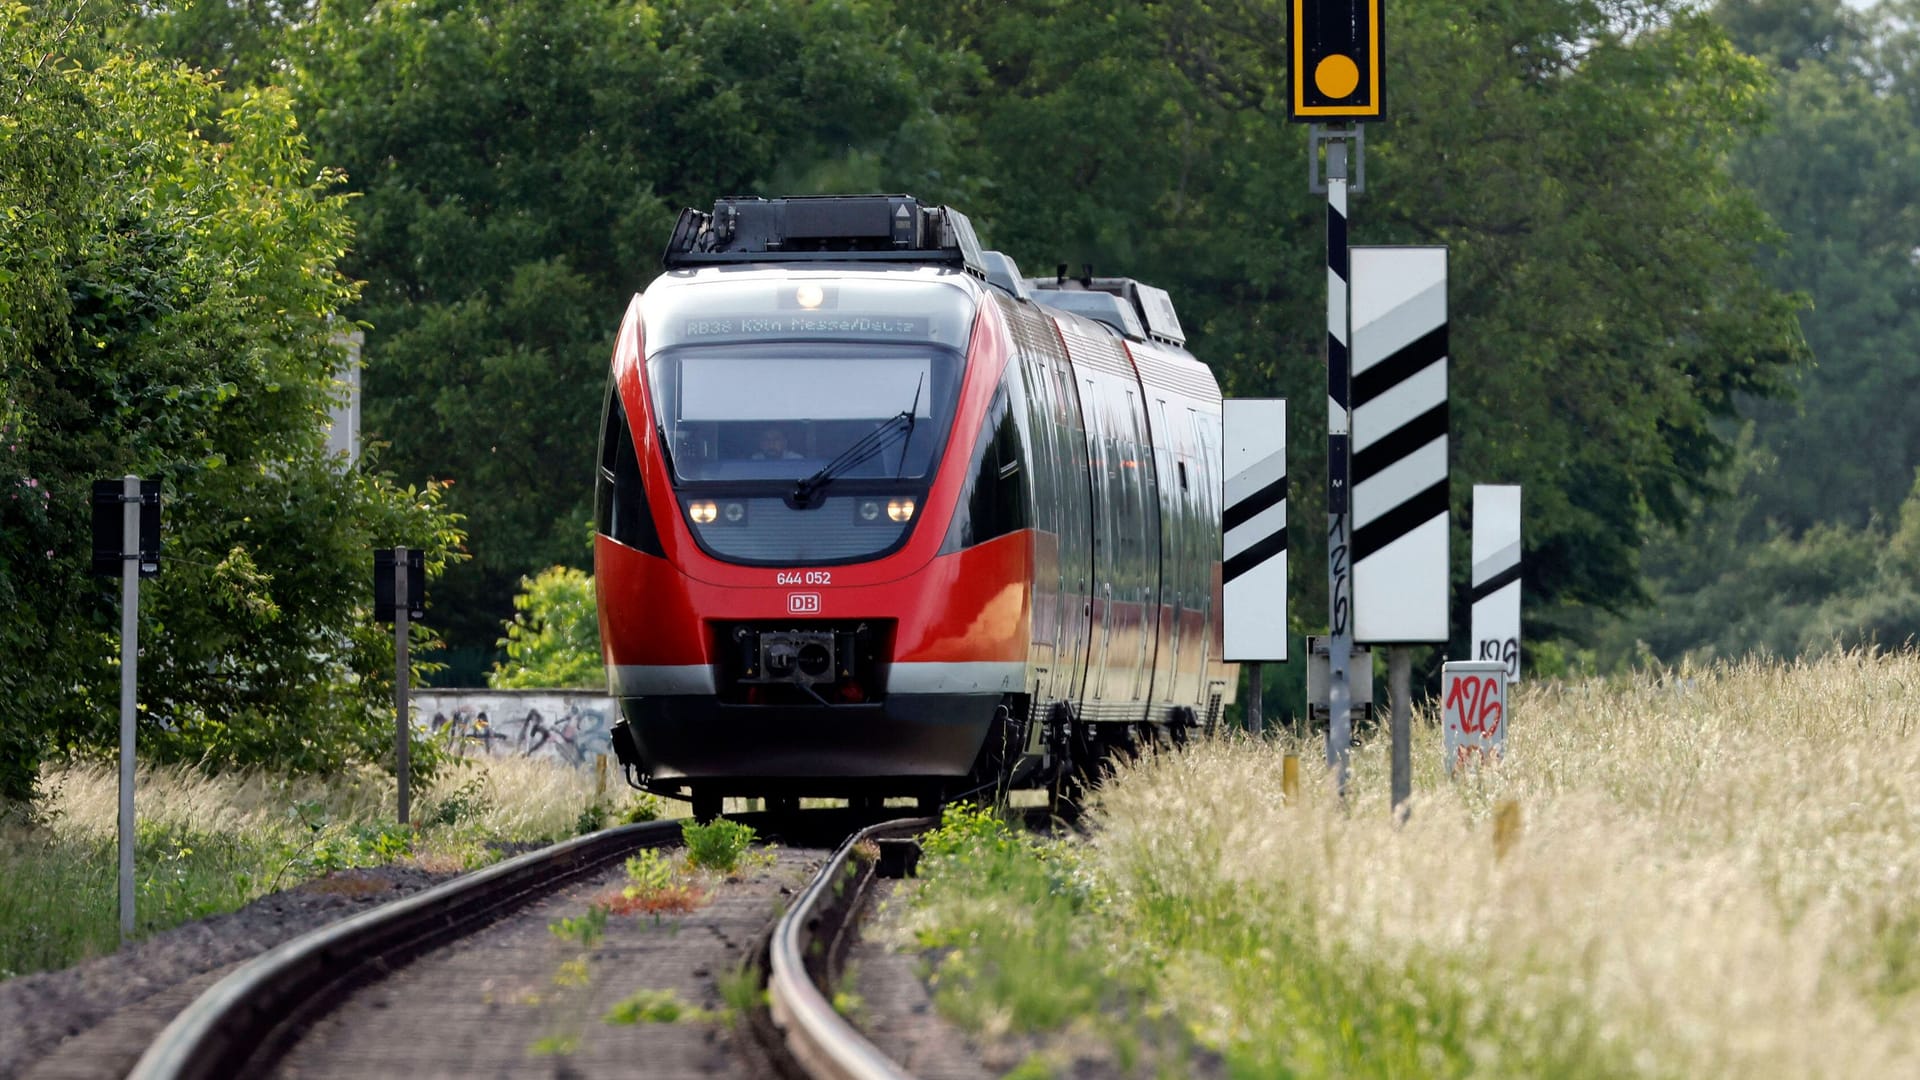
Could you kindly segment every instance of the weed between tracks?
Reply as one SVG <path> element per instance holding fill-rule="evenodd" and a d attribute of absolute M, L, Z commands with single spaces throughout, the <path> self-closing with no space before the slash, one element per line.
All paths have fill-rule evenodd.
<path fill-rule="evenodd" d="M 1456 784 L 1444 778 L 1438 730 L 1417 724 L 1414 808 L 1404 827 L 1390 824 L 1385 741 L 1355 751 L 1351 803 L 1342 810 L 1324 784 L 1308 782 L 1292 807 L 1279 793 L 1280 746 L 1228 739 L 1131 766 L 1099 793 L 1093 842 L 1079 848 L 1025 837 L 980 814 L 952 814 L 926 847 L 919 885 L 894 904 L 892 934 L 928 952 L 942 1011 L 991 1038 L 1037 1032 L 1096 1042 L 1122 1071 L 1272 1076 L 1920 1076 L 1920 655 L 1888 655 L 1858 653 L 1790 665 L 1752 663 L 1616 681 L 1528 684 L 1514 694 L 1508 761 Z M 1063 1072 L 1070 1056 L 1015 1039 L 1004 1039 L 1025 1077 Z M 1493 838 L 1497 806 L 1518 804 L 1520 829 L 1499 857 Z"/>
<path fill-rule="evenodd" d="M 685 854 L 676 856 L 659 849 L 642 849 L 623 863 L 625 882 L 594 897 L 583 914 L 557 919 L 548 925 L 553 937 L 577 946 L 579 951 L 558 965 L 550 994 L 532 996 L 525 1003 L 550 1008 L 552 1030 L 527 1048 L 531 1056 L 565 1056 L 575 1053 L 587 1031 L 581 1018 L 592 995 L 591 956 L 613 917 L 647 915 L 659 926 L 664 915 L 689 913 L 707 902 L 714 884 L 770 867 L 778 858 L 772 848 L 754 850 L 755 829 L 737 822 L 718 820 L 709 824 L 681 823 Z M 611 1007 L 599 1019 L 612 1026 L 648 1023 L 730 1023 L 756 1006 L 761 996 L 759 977 L 750 967 L 723 973 L 715 982 L 724 1007 L 709 1010 L 686 1002 L 670 989 L 642 989 Z"/>

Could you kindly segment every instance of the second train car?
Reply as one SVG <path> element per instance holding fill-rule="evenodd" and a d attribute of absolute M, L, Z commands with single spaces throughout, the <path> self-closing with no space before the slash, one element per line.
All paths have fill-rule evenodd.
<path fill-rule="evenodd" d="M 721 199 L 710 212 L 684 211 L 665 255 L 665 272 L 631 301 L 616 340 L 601 432 L 596 497 L 596 582 L 604 660 L 623 715 L 612 733 L 615 752 L 637 787 L 692 800 L 696 817 L 717 814 L 724 796 L 762 796 L 784 806 L 803 796 L 940 800 L 994 786 L 1068 785 L 1103 754 L 1147 740 L 1176 742 L 1215 722 L 1233 694 L 1234 670 L 1221 661 L 1221 397 L 1212 371 L 1190 354 L 1167 293 L 1129 279 L 1022 279 L 1006 256 L 981 249 L 965 216 L 906 196 Z"/>

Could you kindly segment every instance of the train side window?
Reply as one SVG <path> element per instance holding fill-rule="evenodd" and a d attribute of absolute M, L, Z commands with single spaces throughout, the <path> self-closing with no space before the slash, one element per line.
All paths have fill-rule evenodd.
<path fill-rule="evenodd" d="M 958 551 L 1030 526 L 1025 467 L 1022 459 L 1020 433 L 1007 385 L 1003 383 L 993 398 L 975 444 L 974 458 L 968 469 L 966 484 L 957 501 L 956 512 L 941 551 Z"/>
<path fill-rule="evenodd" d="M 600 465 L 596 482 L 595 517 L 596 530 L 618 542 L 646 553 L 665 557 L 647 501 L 636 447 L 617 386 L 610 386 L 601 439 Z"/>

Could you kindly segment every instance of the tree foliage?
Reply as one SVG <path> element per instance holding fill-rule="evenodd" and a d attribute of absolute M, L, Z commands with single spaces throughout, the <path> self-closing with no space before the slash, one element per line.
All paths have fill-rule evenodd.
<path fill-rule="evenodd" d="M 1792 297 L 1769 282 L 1754 261 L 1777 235 L 1728 170 L 1728 159 L 1760 120 L 1769 82 L 1762 64 L 1739 54 L 1711 21 L 1672 1 L 1446 3 L 1415 0 L 1394 7 L 1390 121 L 1368 129 L 1366 190 L 1351 200 L 1354 243 L 1446 243 L 1451 259 L 1451 394 L 1456 520 L 1477 480 L 1525 484 L 1530 634 L 1568 633 L 1581 607 L 1621 608 L 1641 594 L 1636 552 L 1654 523 L 1680 521 L 1728 457 L 1715 425 L 1744 396 L 1775 395 L 1803 355 Z M 1257 0 L 1145 6 L 1111 3 L 958 4 L 934 19 L 936 40 L 977 52 L 981 75 L 958 92 L 973 174 L 995 180 L 980 187 L 984 234 L 1044 273 L 1055 261 L 1088 261 L 1170 287 L 1199 354 L 1221 369 L 1229 392 L 1318 403 L 1324 396 L 1323 202 L 1306 191 L 1304 132 L 1284 119 L 1284 10 Z M 1324 427 L 1318 408 L 1293 409 L 1294 521 L 1323 521 Z M 1312 527 L 1298 530 L 1295 590 L 1310 622 L 1324 618 L 1324 552 Z M 1466 543 L 1456 539 L 1456 575 L 1464 579 Z"/>
<path fill-rule="evenodd" d="M 1646 557 L 1655 600 L 1651 608 L 1599 633 L 1597 658 L 1605 665 L 1651 656 L 1670 663 L 1687 654 L 1730 656 L 1757 649 L 1782 655 L 1866 640 L 1896 646 L 1920 631 L 1912 530 L 1920 510 L 1912 489 L 1920 449 L 1920 300 L 1920 38 L 1911 2 L 1859 11 L 1835 1 L 1725 0 L 1714 12 L 1737 44 L 1777 69 L 1771 124 L 1737 153 L 1734 166 L 1786 235 L 1765 269 L 1779 287 L 1802 291 L 1811 303 L 1801 320 L 1814 362 L 1796 379 L 1797 403 L 1750 402 L 1739 435 L 1746 452 L 1728 484 L 1730 499 L 1700 504 L 1688 530 L 1657 535 Z"/>
<path fill-rule="evenodd" d="M 89 492 L 92 479 L 133 473 L 162 479 L 165 501 L 163 572 L 141 590 L 140 746 L 155 757 L 323 770 L 384 754 L 382 671 L 392 667 L 392 642 L 368 624 L 367 551 L 377 543 L 407 542 L 426 549 L 434 572 L 446 564 L 460 535 L 436 487 L 403 488 L 326 456 L 325 427 L 342 353 L 332 342 L 356 288 L 335 268 L 352 235 L 337 175 L 312 165 L 286 93 L 266 89 L 227 96 L 204 74 L 110 42 L 108 28 L 132 13 L 123 4 L 74 2 L 0 7 L 0 181 L 8 211 L 0 221 L 0 395 L 4 424 L 0 516 L 0 607 L 0 797 L 27 797 L 44 754 L 117 746 L 118 589 L 90 576 Z"/>
<path fill-rule="evenodd" d="M 424 0 L 410 5 L 341 0 L 322 6 L 295 39 L 296 85 L 302 112 L 324 159 L 343 168 L 355 192 L 359 239 L 345 266 L 368 283 L 357 314 L 370 322 L 364 430 L 392 446 L 387 460 L 405 476 L 454 481 L 448 503 L 470 517 L 473 562 L 450 575 L 441 592 L 449 633 L 468 644 L 492 642 L 515 580 L 539 567 L 580 562 L 576 523 L 589 515 L 595 426 L 614 330 L 628 298 L 649 280 L 680 207 L 759 187 L 780 171 L 846 152 L 917 152 L 930 109 L 918 82 L 921 50 L 891 26 L 891 7 L 861 0 L 796 5 L 769 0 L 581 3 L 576 0 Z"/>
<path fill-rule="evenodd" d="M 345 170 L 360 240 L 342 265 L 368 283 L 355 315 L 369 321 L 366 427 L 404 477 L 454 481 L 448 504 L 472 516 L 474 560 L 439 591 L 451 634 L 469 645 L 492 641 L 514 581 L 540 567 L 579 561 L 572 524 L 585 514 L 591 444 L 608 343 L 626 297 L 648 279 L 675 211 L 725 193 L 902 189 L 967 208 L 986 239 L 1040 274 L 1065 261 L 1169 287 L 1199 353 L 1233 393 L 1318 402 L 1324 392 L 1322 201 L 1305 190 L 1305 131 L 1285 119 L 1285 6 L 1262 0 L 1182 4 L 1120 0 L 967 0 L 911 7 L 894 0 L 661 0 L 334 0 L 313 6 L 227 1 L 158 9 L 147 35 L 251 83 L 285 73 L 321 159 Z M 1738 411 L 1760 411 L 1762 442 L 1788 461 L 1813 456 L 1834 425 L 1820 372 L 1843 367 L 1818 320 L 1870 331 L 1872 360 L 1906 347 L 1899 238 L 1914 201 L 1898 128 L 1912 119 L 1912 43 L 1890 31 L 1870 35 L 1834 1 L 1728 0 L 1713 19 L 1682 0 L 1407 0 L 1393 8 L 1386 122 L 1368 127 L 1367 186 L 1351 203 L 1355 243 L 1445 243 L 1451 252 L 1455 520 L 1476 480 L 1525 484 L 1529 637 L 1576 636 L 1644 595 L 1640 553 L 1650 534 L 1682 524 L 1723 486 Z M 1884 515 L 1900 502 L 1909 458 L 1852 462 L 1844 486 L 1779 475 L 1772 499 L 1815 521 L 1862 488 Z M 1294 520 L 1321 521 L 1324 440 L 1317 408 L 1294 409 Z M 1302 628 L 1324 620 L 1323 550 L 1311 526 L 1296 529 L 1296 608 Z M 1902 433 L 1906 375 L 1887 369 L 1855 381 L 1876 422 Z M 1810 425 L 1764 405 L 1788 390 L 1812 343 L 1824 366 L 1802 382 Z M 1868 260 L 1820 254 L 1828 216 L 1873 248 Z M 1866 125 L 1820 154 L 1797 151 L 1837 117 Z M 1868 179 L 1840 175 L 1862 153 L 1883 165 Z M 1833 271 L 1813 281 L 1796 267 L 1825 258 Z M 1835 189 L 1860 192 L 1838 207 L 1817 200 Z M 1800 290 L 1816 303 L 1802 339 Z"/>
<path fill-rule="evenodd" d="M 1910 20 L 1902 32 L 1902 7 L 1884 4 L 1870 13 L 1847 8 L 1840 0 L 1727 0 L 1718 12 L 1740 44 L 1781 69 L 1770 129 L 1747 144 L 1735 166 L 1787 235 L 1768 272 L 1781 287 L 1803 291 L 1812 300 L 1802 322 L 1815 362 L 1801 380 L 1798 406 L 1759 405 L 1753 411 L 1759 444 L 1774 456 L 1778 466 L 1748 478 L 1759 501 L 1741 539 L 1764 535 L 1771 524 L 1797 534 L 1823 521 L 1861 527 L 1875 514 L 1890 518 L 1897 511 L 1920 461 L 1920 32 Z M 1920 15 L 1920 7 L 1905 5 L 1904 19 Z"/>
<path fill-rule="evenodd" d="M 488 675 L 488 685 L 495 688 L 604 688 L 607 680 L 602 662 L 593 580 L 589 575 L 572 567 L 554 566 L 521 580 L 520 592 L 514 597 L 515 616 L 505 625 L 506 637 L 498 640 L 507 655 Z"/>
<path fill-rule="evenodd" d="M 1039 273 L 1062 261 L 1150 279 L 1174 291 L 1198 353 L 1218 366 L 1231 392 L 1320 400 L 1323 311 L 1321 204 L 1304 189 L 1304 133 L 1284 116 L 1284 9 L 1261 0 L 1145 5 L 1116 0 L 965 2 L 914 9 L 880 0 L 809 4 L 536 0 L 391 4 L 346 0 L 321 7 L 296 40 L 297 95 L 321 150 L 350 176 L 363 240 L 349 267 L 370 282 L 360 313 L 371 322 L 368 420 L 406 476 L 457 479 L 452 502 L 473 517 L 475 567 L 449 596 L 479 619 L 531 568 L 576 559 L 570 525 L 584 513 L 589 447 L 607 344 L 625 296 L 647 279 L 675 209 L 722 193 L 856 187 L 910 190 L 967 207 L 987 238 Z M 1395 8 L 1391 122 L 1370 129 L 1367 191 L 1354 199 L 1355 241 L 1447 243 L 1453 254 L 1455 488 L 1461 508 L 1474 480 L 1520 482 L 1528 486 L 1529 594 L 1541 633 L 1566 631 L 1569 609 L 1622 606 L 1640 594 L 1637 552 L 1651 523 L 1678 520 L 1727 457 L 1714 425 L 1741 397 L 1774 395 L 1803 353 L 1791 300 L 1754 263 L 1776 235 L 1726 165 L 1763 113 L 1768 75 L 1714 24 L 1677 0 L 1551 0 L 1458 4 L 1413 0 Z M 1323 469 L 1316 410 L 1296 408 L 1297 477 Z M 1314 543 L 1296 561 L 1306 611 L 1323 610 Z M 1316 521 L 1319 484 L 1301 483 L 1295 514 Z"/>

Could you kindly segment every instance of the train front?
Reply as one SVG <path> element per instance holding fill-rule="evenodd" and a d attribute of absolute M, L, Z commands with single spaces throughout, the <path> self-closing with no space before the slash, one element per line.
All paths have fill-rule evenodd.
<path fill-rule="evenodd" d="M 634 299 L 616 345 L 602 438 L 597 504 L 596 572 L 603 651 L 624 716 L 614 738 L 616 751 L 651 790 L 694 797 L 697 812 L 716 809 L 722 795 L 928 795 L 969 773 L 1000 705 L 1022 687 L 1027 647 L 1029 565 L 1024 533 L 969 547 L 950 536 L 971 450 L 1005 366 L 1004 330 L 974 277 L 960 267 L 859 251 L 793 260 L 749 250 L 760 257 L 683 261 Z"/>

